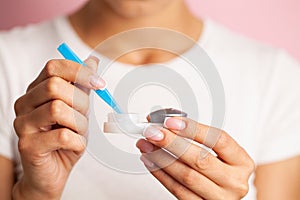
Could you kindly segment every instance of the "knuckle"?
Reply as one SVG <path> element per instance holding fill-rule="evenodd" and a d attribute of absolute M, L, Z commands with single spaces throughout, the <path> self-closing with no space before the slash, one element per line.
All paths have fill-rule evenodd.
<path fill-rule="evenodd" d="M 228 179 L 229 182 L 231 186 L 233 194 L 239 197 L 240 198 L 246 195 L 248 192 L 249 191 L 248 178 L 244 178 L 241 176 L 235 176 L 237 177 L 232 177 Z"/>
<path fill-rule="evenodd" d="M 247 166 L 248 166 L 248 173 L 251 174 L 255 171 L 255 167 L 256 167 L 255 163 L 253 159 L 249 158 L 249 161 L 247 162 L 249 162 Z"/>
<path fill-rule="evenodd" d="M 220 148 L 222 149 L 225 148 L 230 144 L 231 140 L 231 139 L 228 134 L 224 131 L 220 129 L 217 130 L 220 131 L 219 138 L 217 144 L 219 147 Z"/>
<path fill-rule="evenodd" d="M 200 155 L 200 151 L 198 157 L 195 157 L 196 161 L 195 159 L 195 163 L 196 169 L 200 170 L 204 170 L 208 169 L 210 165 L 211 159 L 210 155 L 208 155 L 204 156 L 204 157 Z"/>
<path fill-rule="evenodd" d="M 247 183 L 242 183 L 244 184 L 238 184 L 236 188 L 235 189 L 236 193 L 239 197 L 243 197 L 248 193 L 249 187 Z"/>
<path fill-rule="evenodd" d="M 250 157 L 249 159 L 248 159 L 245 161 L 246 163 L 244 167 L 243 168 L 243 172 L 244 176 L 242 176 L 246 179 L 248 179 L 250 176 L 255 170 L 256 166 L 254 162 Z"/>
<path fill-rule="evenodd" d="M 46 74 L 50 77 L 54 75 L 55 75 L 55 73 L 57 65 L 57 61 L 55 60 L 50 60 L 46 63 L 45 68 Z"/>
<path fill-rule="evenodd" d="M 16 115 L 18 115 L 20 112 L 22 105 L 21 107 L 22 103 L 22 97 L 21 97 L 17 99 L 14 104 L 14 110 Z"/>
<path fill-rule="evenodd" d="M 63 111 L 63 109 L 64 103 L 60 100 L 53 100 L 50 105 L 50 111 L 49 111 L 51 116 L 55 119 L 61 115 Z"/>
<path fill-rule="evenodd" d="M 62 128 L 58 133 L 57 140 L 59 144 L 63 146 L 67 145 L 70 141 L 70 131 L 67 129 L 66 128 Z"/>
<path fill-rule="evenodd" d="M 30 141 L 29 143 L 26 136 L 23 136 L 22 138 L 21 136 L 18 142 L 18 149 L 21 154 L 23 154 L 27 152 L 30 152 Z"/>
<path fill-rule="evenodd" d="M 61 79 L 58 77 L 51 77 L 48 82 L 46 86 L 47 92 L 51 98 L 55 99 L 56 98 L 57 98 L 60 93 L 59 91 L 61 84 Z"/>
<path fill-rule="evenodd" d="M 184 173 L 183 171 L 183 176 L 182 180 L 183 184 L 187 186 L 188 187 L 190 187 L 194 185 L 195 183 L 195 172 L 193 170 L 189 169 L 187 169 Z"/>
<path fill-rule="evenodd" d="M 13 125 L 16 133 L 19 137 L 21 136 L 23 131 L 24 131 L 23 125 L 23 121 L 21 117 L 16 117 L 13 122 Z"/>
<path fill-rule="evenodd" d="M 20 118 L 16 117 L 13 122 L 13 125 L 16 132 L 18 135 L 19 129 L 19 122 L 20 124 L 19 119 Z"/>

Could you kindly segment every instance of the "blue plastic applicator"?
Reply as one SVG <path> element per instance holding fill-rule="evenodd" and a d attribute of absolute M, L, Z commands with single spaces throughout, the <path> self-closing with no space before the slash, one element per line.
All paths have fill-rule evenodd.
<path fill-rule="evenodd" d="M 110 107 L 114 109 L 114 111 L 120 114 L 123 113 L 118 105 L 106 87 L 105 89 L 101 90 L 100 89 L 96 90 L 94 90 L 99 97 L 107 103 Z M 78 63 L 84 66 L 86 66 L 86 64 L 70 49 L 67 44 L 63 43 L 56 49 L 62 54 L 62 55 L 65 59 L 73 61 Z"/>

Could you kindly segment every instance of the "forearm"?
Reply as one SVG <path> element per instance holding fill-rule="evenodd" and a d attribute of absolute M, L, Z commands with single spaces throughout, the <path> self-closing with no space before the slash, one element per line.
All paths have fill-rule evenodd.
<path fill-rule="evenodd" d="M 260 200 L 260 199 L 265 200 L 269 199 L 276 200 L 286 199 L 293 200 L 300 200 L 300 190 L 299 192 L 300 184 L 300 156 L 296 156 L 296 157 L 285 160 L 279 162 L 263 165 L 257 167 L 256 172 L 255 185 L 257 189 L 257 199 Z"/>
<path fill-rule="evenodd" d="M 12 199 L 15 200 L 38 200 L 42 199 L 53 200 L 59 200 L 61 195 L 62 194 L 56 193 L 51 193 L 53 194 L 48 193 L 44 193 L 36 190 L 30 187 L 29 188 L 27 184 L 22 181 L 18 181 L 15 185 L 12 192 Z"/>

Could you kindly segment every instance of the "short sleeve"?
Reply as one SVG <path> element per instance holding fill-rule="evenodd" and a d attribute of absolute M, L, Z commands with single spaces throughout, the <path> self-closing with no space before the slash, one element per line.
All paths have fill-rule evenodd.
<path fill-rule="evenodd" d="M 13 96 L 11 92 L 11 90 L 14 88 L 9 84 L 10 80 L 9 73 L 9 68 L 6 63 L 4 58 L 5 56 L 5 51 L 4 53 L 3 48 L 4 44 L 0 38 L 0 76 L 1 74 L 0 83 L 0 115 L 1 119 L 0 132 L 0 155 L 12 160 L 15 160 L 16 147 L 16 137 L 14 133 L 13 124 L 14 113 L 13 108 Z"/>
<path fill-rule="evenodd" d="M 257 160 L 258 164 L 262 164 L 274 162 L 290 158 L 295 156 L 300 155 L 300 67 L 299 63 L 285 52 L 283 51 L 278 51 L 272 62 L 273 64 L 267 78 L 267 90 L 263 93 L 259 124 L 262 136 Z"/>

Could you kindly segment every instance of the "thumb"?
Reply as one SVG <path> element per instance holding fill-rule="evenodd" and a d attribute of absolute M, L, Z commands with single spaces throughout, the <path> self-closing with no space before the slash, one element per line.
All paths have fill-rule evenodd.
<path fill-rule="evenodd" d="M 93 56 L 90 56 L 84 61 L 88 68 L 94 72 L 97 72 L 99 61 L 100 61 L 97 57 Z"/>
<path fill-rule="evenodd" d="M 89 56 L 84 62 L 87 66 L 87 68 L 94 72 L 97 72 L 98 66 L 100 60 L 97 57 L 93 56 Z M 80 88 L 80 89 L 88 94 L 90 93 L 90 90 L 89 89 L 77 84 L 76 85 L 75 83 L 76 87 Z"/>

